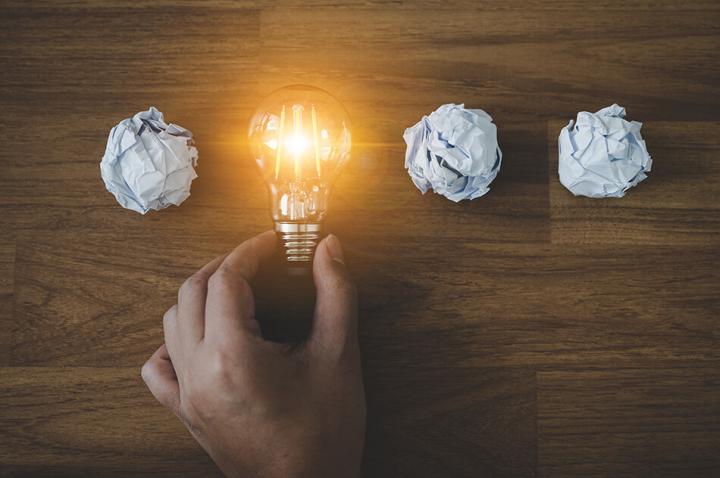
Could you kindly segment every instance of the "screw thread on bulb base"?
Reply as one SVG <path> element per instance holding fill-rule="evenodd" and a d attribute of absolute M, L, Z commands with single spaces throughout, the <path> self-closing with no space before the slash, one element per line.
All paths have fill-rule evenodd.
<path fill-rule="evenodd" d="M 293 223 L 275 222 L 275 230 L 283 250 L 285 261 L 290 271 L 304 272 L 310 270 L 315 249 L 321 237 L 321 225 L 317 223 Z"/>

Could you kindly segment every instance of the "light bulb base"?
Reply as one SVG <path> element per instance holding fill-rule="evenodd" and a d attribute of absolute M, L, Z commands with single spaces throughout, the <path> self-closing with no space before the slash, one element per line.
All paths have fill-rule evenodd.
<path fill-rule="evenodd" d="M 285 261 L 288 266 L 288 270 L 292 272 L 303 273 L 310 270 L 315 249 L 321 237 L 321 230 L 322 228 L 320 223 L 305 223 L 275 222 L 275 230 L 283 250 Z"/>

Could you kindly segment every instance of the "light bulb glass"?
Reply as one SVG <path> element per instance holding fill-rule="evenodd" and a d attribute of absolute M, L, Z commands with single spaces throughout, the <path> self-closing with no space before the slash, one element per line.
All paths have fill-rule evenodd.
<path fill-rule="evenodd" d="M 271 200 L 271 212 L 276 231 L 283 242 L 287 261 L 295 263 L 307 263 L 311 261 L 314 249 L 321 234 L 322 223 L 325 218 L 332 184 L 343 166 L 349 160 L 351 145 L 350 118 L 343 105 L 330 94 L 319 88 L 303 85 L 292 85 L 277 90 L 263 99 L 252 116 L 249 128 L 249 142 L 251 151 L 268 186 Z"/>

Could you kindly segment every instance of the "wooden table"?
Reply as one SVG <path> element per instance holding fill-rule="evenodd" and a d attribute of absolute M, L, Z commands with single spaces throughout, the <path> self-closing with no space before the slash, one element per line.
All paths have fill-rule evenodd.
<path fill-rule="evenodd" d="M 177 420 L 155 402 L 140 380 L 139 367 L 162 340 L 161 317 L 183 279 L 211 258 L 270 225 L 264 185 L 243 149 L 246 123 L 259 97 L 282 85 L 301 82 L 324 87 L 345 102 L 355 121 L 354 159 L 337 186 L 328 227 L 342 238 L 361 293 L 361 339 L 369 412 L 365 465 L 366 477 L 589 476 L 720 476 L 720 98 L 720 5 L 713 0 L 638 2 L 611 1 L 393 2 L 251 1 L 43 1 L 3 0 L 0 13 L 0 476 L 213 476 L 219 473 Z M 151 104 L 194 133 L 200 153 L 199 175 L 186 204 L 143 216 L 120 208 L 100 180 L 99 163 L 110 127 Z M 488 196 L 458 205 L 432 193 L 421 197 L 404 171 L 403 129 L 448 101 L 483 108 L 495 118 L 504 155 L 503 167 Z M 649 178 L 618 201 L 575 198 L 558 183 L 556 136 L 579 109 L 593 111 L 615 102 L 627 107 L 630 118 L 645 122 L 642 130 L 655 161 Z"/>

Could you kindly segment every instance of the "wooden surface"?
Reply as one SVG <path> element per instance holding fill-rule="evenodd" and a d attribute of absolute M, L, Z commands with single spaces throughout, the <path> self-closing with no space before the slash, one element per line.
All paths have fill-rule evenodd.
<path fill-rule="evenodd" d="M 333 92 L 346 104 L 354 119 L 356 143 L 353 160 L 337 186 L 328 227 L 342 238 L 361 294 L 361 338 L 369 407 L 365 477 L 589 476 L 720 476 L 720 81 L 720 5 L 715 0 L 638 2 L 610 1 L 395 2 L 247 1 L 3 1 L 0 7 L 0 459 L 1 476 L 216 476 L 218 471 L 173 416 L 156 404 L 141 382 L 138 367 L 162 341 L 161 318 L 182 280 L 210 258 L 270 226 L 264 186 L 243 148 L 246 121 L 260 96 L 286 83 L 312 83 Z M 100 181 L 99 162 L 111 126 L 151 104 L 194 133 L 200 153 L 199 176 L 185 205 L 142 216 L 119 207 Z M 403 170 L 403 129 L 446 101 L 486 109 L 498 124 L 504 164 L 487 197 L 457 205 L 431 193 L 421 197 Z M 556 140 L 559 129 L 579 110 L 594 111 L 617 101 L 638 121 L 655 161 L 649 178 L 618 201 L 574 198 L 558 183 Z"/>

